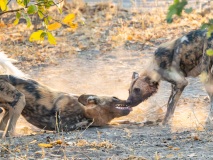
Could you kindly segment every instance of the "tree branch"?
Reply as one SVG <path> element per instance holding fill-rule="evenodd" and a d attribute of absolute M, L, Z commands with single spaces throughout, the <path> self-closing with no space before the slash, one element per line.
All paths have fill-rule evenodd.
<path fill-rule="evenodd" d="M 13 12 L 17 12 L 25 9 L 23 8 L 18 8 L 20 9 L 10 10 L 2 12 L 0 12 L 0 16 L 7 13 Z"/>
<path fill-rule="evenodd" d="M 0 12 L 0 16 L 7 13 L 20 11 L 25 9 L 23 8 L 18 8 L 20 9 L 11 10 Z M 36 3 L 33 5 L 40 6 L 44 6 L 47 4 L 43 2 L 38 2 L 40 3 Z M 62 0 L 60 1 L 57 3 L 56 4 L 53 0 L 52 2 L 55 4 L 49 6 L 56 6 L 65 0 Z M 12 1 L 10 0 L 9 1 L 7 5 Z M 25 8 L 28 8 L 28 6 L 25 6 Z"/>

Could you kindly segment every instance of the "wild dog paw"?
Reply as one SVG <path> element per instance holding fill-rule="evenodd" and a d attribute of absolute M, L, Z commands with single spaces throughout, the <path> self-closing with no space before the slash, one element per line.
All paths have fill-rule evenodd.
<path fill-rule="evenodd" d="M 213 128 L 213 117 L 212 116 L 208 116 L 206 120 L 205 127 L 205 129 L 210 130 L 212 130 Z"/>
<path fill-rule="evenodd" d="M 210 113 L 207 118 L 206 123 L 206 125 L 213 125 L 213 117 L 211 113 Z"/>
<path fill-rule="evenodd" d="M 159 121 L 159 126 L 164 127 L 164 128 L 169 126 L 169 122 L 164 120 L 163 119 L 160 123 Z"/>

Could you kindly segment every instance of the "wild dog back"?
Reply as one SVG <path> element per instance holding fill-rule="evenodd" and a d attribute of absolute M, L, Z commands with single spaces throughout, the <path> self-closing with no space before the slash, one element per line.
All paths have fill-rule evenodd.
<path fill-rule="evenodd" d="M 207 64 L 210 57 L 209 57 L 205 54 L 205 50 L 209 48 L 212 48 L 212 40 L 213 36 L 207 39 L 206 34 L 206 30 L 194 30 L 196 31 L 192 31 L 178 39 L 171 42 L 160 45 L 160 46 L 155 52 L 155 61 L 160 69 L 170 69 L 173 67 L 180 70 L 184 75 L 185 76 L 191 76 L 195 77 L 199 75 L 200 74 L 202 69 L 206 67 Z"/>

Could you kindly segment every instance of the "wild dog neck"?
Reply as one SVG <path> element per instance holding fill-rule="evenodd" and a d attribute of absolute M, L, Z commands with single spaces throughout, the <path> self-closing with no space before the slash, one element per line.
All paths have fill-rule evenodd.
<path fill-rule="evenodd" d="M 93 119 L 92 127 L 93 126 L 102 126 L 107 124 L 114 118 L 116 118 L 111 114 L 110 114 L 106 111 L 102 109 L 101 109 L 98 107 L 90 107 L 92 108 L 85 107 L 85 117 L 90 118 L 88 119 Z"/>
<path fill-rule="evenodd" d="M 152 79 L 148 76 L 142 76 L 141 79 L 142 93 L 143 101 L 147 99 L 157 92 L 159 84 L 160 79 L 156 80 L 156 79 L 154 80 Z"/>

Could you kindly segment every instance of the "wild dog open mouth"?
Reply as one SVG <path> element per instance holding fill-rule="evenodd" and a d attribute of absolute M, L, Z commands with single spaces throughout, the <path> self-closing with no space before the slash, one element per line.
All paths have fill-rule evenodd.
<path fill-rule="evenodd" d="M 122 104 L 118 104 L 114 105 L 117 106 L 114 108 L 118 109 L 123 110 L 128 110 L 132 111 L 132 108 L 129 106 Z"/>

